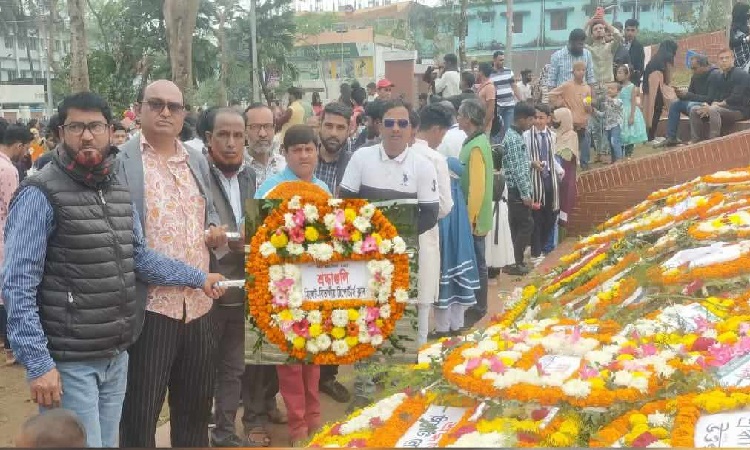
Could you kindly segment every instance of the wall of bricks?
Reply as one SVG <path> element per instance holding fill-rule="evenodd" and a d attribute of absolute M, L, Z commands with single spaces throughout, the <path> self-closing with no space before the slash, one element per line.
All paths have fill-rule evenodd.
<path fill-rule="evenodd" d="M 693 145 L 682 147 L 645 157 L 622 162 L 606 167 L 584 172 L 577 181 L 578 203 L 570 218 L 569 235 L 575 236 L 584 235 L 592 231 L 594 227 L 618 213 L 635 205 L 643 200 L 654 191 L 692 180 L 697 177 L 728 169 L 750 165 L 750 130 Z"/>
<path fill-rule="evenodd" d="M 716 32 L 697 35 L 688 37 L 684 39 L 677 41 L 678 45 L 678 51 L 675 58 L 675 65 L 679 68 L 684 68 L 687 51 L 692 50 L 706 55 L 712 63 L 716 63 L 718 54 L 722 49 L 727 47 L 728 43 L 725 31 L 716 31 Z M 658 49 L 658 45 L 651 45 L 651 56 L 655 55 Z"/>

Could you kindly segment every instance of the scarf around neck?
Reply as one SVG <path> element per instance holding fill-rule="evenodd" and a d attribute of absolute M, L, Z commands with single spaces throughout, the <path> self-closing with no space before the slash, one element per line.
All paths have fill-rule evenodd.
<path fill-rule="evenodd" d="M 95 189 L 100 189 L 110 183 L 112 177 L 113 165 L 116 155 L 119 150 L 114 146 L 110 146 L 108 155 L 97 166 L 89 168 L 80 164 L 72 157 L 61 143 L 53 152 L 53 160 L 67 173 L 76 181 L 88 187 Z"/>

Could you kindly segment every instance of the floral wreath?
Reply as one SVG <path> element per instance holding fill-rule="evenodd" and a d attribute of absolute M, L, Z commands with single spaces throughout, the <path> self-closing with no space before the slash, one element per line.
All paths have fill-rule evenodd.
<path fill-rule="evenodd" d="M 750 389 L 742 388 L 728 388 L 726 389 L 716 389 L 702 393 L 679 396 L 671 400 L 665 400 L 648 403 L 639 409 L 629 411 L 604 427 L 593 436 L 590 442 L 590 447 L 630 447 L 634 448 L 659 447 L 687 448 L 695 446 L 695 429 L 702 414 L 714 414 L 746 409 L 750 404 Z"/>
<path fill-rule="evenodd" d="M 389 220 L 373 205 L 362 199 L 333 199 L 321 189 L 311 183 L 291 182 L 282 184 L 269 194 L 266 198 L 287 198 L 270 212 L 251 240 L 249 256 L 246 263 L 247 274 L 251 274 L 247 288 L 249 309 L 256 325 L 270 342 L 294 359 L 317 364 L 348 364 L 372 355 L 392 333 L 398 320 L 402 317 L 409 295 L 409 265 L 405 243 Z M 347 261 L 365 261 L 369 277 L 367 293 L 347 291 L 348 299 L 305 301 L 302 288 L 301 271 L 297 264 L 313 264 L 322 265 Z M 348 282 L 349 272 L 343 270 L 318 275 L 318 281 L 325 287 Z"/>

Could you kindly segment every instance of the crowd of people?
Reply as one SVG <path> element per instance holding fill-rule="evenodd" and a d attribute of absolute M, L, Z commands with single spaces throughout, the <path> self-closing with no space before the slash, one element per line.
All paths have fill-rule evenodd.
<path fill-rule="evenodd" d="M 677 45 L 666 40 L 646 65 L 636 20 L 610 26 L 599 11 L 583 28 L 571 31 L 567 46 L 554 53 L 538 77 L 525 69 L 517 81 L 501 50 L 469 72 L 460 70 L 456 55 L 449 54 L 423 77 L 428 87 L 416 106 L 394 95 L 394 84 L 385 78 L 364 87 L 357 82 L 342 84 L 338 100 L 324 104 L 316 92 L 308 103 L 301 88 L 289 88 L 286 109 L 276 101 L 239 108 L 236 104 L 193 112 L 175 84 L 161 79 L 147 85 L 124 116 L 116 119 L 106 101 L 93 92 L 67 96 L 47 125 L 0 123 L 0 315 L 7 363 L 25 367 L 32 399 L 44 411 L 62 406 L 71 412 L 31 419 L 18 439 L 26 443 L 49 439 L 55 426 L 68 427 L 57 434 L 92 446 L 154 447 L 158 418 L 168 392 L 171 444 L 178 447 L 299 445 L 321 426 L 320 392 L 353 410 L 371 403 L 379 381 L 368 361 L 357 363 L 353 393 L 338 380 L 338 366 L 254 365 L 245 364 L 245 292 L 218 287 L 217 281 L 244 278 L 244 202 L 267 197 L 280 183 L 299 180 L 314 183 L 338 198 L 409 199 L 418 205 L 419 261 L 416 342 L 463 334 L 488 315 L 488 280 L 502 273 L 524 277 L 555 248 L 576 201 L 576 175 L 595 159 L 615 162 L 633 155 L 634 146 L 656 140 L 656 129 L 664 109 L 669 110 L 665 146 L 676 145 L 680 114 L 690 117 L 692 141 L 702 140 L 708 122 L 708 137 L 717 137 L 726 123 L 748 118 L 750 93 L 748 7 L 735 6 L 732 46 L 718 55 L 718 69 L 703 55 L 691 59 L 692 79 L 687 91 L 670 88 Z M 289 423 L 289 442 L 272 443 L 268 423 Z M 243 433 L 234 425 L 241 405 Z M 277 407 L 277 393 L 285 403 L 286 415 Z"/>

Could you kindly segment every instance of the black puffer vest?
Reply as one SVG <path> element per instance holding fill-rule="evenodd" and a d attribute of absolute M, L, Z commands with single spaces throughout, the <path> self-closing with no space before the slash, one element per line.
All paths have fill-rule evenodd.
<path fill-rule="evenodd" d="M 128 348 L 137 337 L 134 259 L 133 210 L 130 193 L 126 187 L 111 183 L 101 190 L 95 190 L 76 181 L 62 168 L 56 159 L 37 173 L 23 181 L 22 186 L 35 186 L 45 194 L 53 209 L 56 227 L 48 242 L 43 278 L 36 295 L 39 313 L 51 355 L 55 361 L 78 361 L 113 357 Z"/>

